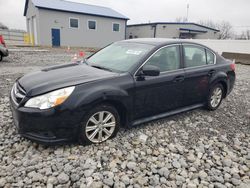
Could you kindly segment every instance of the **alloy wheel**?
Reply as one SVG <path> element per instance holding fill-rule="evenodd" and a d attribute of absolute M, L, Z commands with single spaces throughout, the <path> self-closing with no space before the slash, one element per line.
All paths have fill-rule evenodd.
<path fill-rule="evenodd" d="M 223 92 L 221 88 L 219 87 L 217 87 L 213 90 L 213 94 L 212 92 L 210 103 L 213 108 L 216 108 L 220 103 L 222 99 L 222 94 Z"/>
<path fill-rule="evenodd" d="M 91 142 L 96 143 L 100 143 L 110 138 L 115 130 L 116 122 L 115 116 L 110 112 L 106 111 L 100 111 L 91 116 L 88 121 L 86 125 L 85 133 L 87 137 Z"/>

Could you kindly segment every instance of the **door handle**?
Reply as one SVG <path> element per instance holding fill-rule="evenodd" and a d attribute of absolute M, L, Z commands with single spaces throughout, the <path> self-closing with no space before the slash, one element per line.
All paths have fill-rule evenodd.
<path fill-rule="evenodd" d="M 216 71 L 215 70 L 211 70 L 208 72 L 208 76 L 212 76 Z"/>
<path fill-rule="evenodd" d="M 185 77 L 183 76 L 177 76 L 176 78 L 175 76 L 174 82 L 180 82 L 184 81 Z"/>

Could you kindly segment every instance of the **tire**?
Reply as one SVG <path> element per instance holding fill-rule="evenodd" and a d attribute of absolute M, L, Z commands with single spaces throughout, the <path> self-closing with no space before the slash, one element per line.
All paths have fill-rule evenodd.
<path fill-rule="evenodd" d="M 219 83 L 214 85 L 210 88 L 210 89 L 207 101 L 207 109 L 211 111 L 213 111 L 217 109 L 220 105 L 223 99 L 224 92 L 224 88 L 221 83 L 220 85 Z"/>
<path fill-rule="evenodd" d="M 3 56 L 0 52 L 0 63 L 3 59 Z"/>
<path fill-rule="evenodd" d="M 97 106 L 88 112 L 86 116 L 84 118 L 80 126 L 79 137 L 79 142 L 84 145 L 94 144 L 98 144 L 103 142 L 111 138 L 115 137 L 119 129 L 120 125 L 120 119 L 119 115 L 117 111 L 113 106 L 107 104 L 103 104 L 98 106 Z M 101 124 L 99 118 L 101 118 Z"/>

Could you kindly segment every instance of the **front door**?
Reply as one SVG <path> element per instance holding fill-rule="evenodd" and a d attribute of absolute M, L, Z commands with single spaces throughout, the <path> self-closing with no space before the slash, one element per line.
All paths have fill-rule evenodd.
<path fill-rule="evenodd" d="M 60 29 L 53 29 L 51 30 L 52 36 L 52 46 L 55 47 L 59 47 L 60 45 Z"/>
<path fill-rule="evenodd" d="M 152 77 L 146 75 L 142 80 L 140 77 L 136 77 L 135 84 L 136 87 L 135 92 L 135 103 L 134 119 L 138 119 L 155 115 L 169 111 L 177 108 L 182 106 L 183 100 L 183 84 L 185 77 L 184 71 L 181 67 L 180 54 L 180 48 L 179 44 L 174 46 L 164 47 L 154 54 L 147 62 L 144 66 L 150 65 L 157 66 L 160 70 L 160 75 Z"/>

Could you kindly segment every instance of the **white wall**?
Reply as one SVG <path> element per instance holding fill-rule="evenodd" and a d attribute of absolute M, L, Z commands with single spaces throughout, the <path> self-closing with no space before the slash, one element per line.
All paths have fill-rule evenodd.
<path fill-rule="evenodd" d="M 220 54 L 223 52 L 241 53 L 243 53 L 250 54 L 250 40 L 202 40 L 195 39 L 191 40 L 187 40 L 187 41 L 191 41 L 199 43 L 205 45 L 209 47 Z"/>
<path fill-rule="evenodd" d="M 120 19 L 99 17 L 95 16 L 78 14 L 47 10 L 39 9 L 40 39 L 40 45 L 52 46 L 51 28 L 55 28 L 60 29 L 60 38 L 61 46 L 87 47 L 103 47 L 113 42 L 125 39 L 125 29 L 126 21 Z M 69 28 L 69 18 L 75 18 L 79 19 L 79 28 Z M 95 20 L 97 29 L 95 30 L 88 30 L 88 20 Z M 113 32 L 113 23 L 120 23 L 120 32 Z"/>

